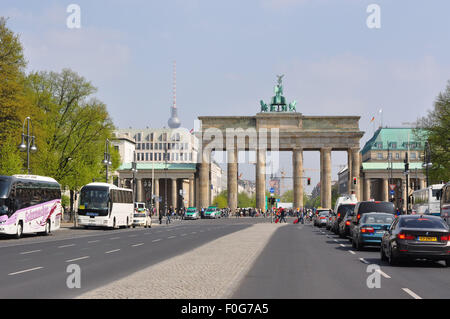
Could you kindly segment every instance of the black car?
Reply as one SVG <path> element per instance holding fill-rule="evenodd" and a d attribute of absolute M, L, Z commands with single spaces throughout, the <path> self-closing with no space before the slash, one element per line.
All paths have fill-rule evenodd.
<path fill-rule="evenodd" d="M 380 252 L 382 260 L 388 260 L 391 265 L 396 265 L 400 260 L 411 259 L 444 260 L 448 268 L 450 265 L 450 230 L 448 225 L 439 216 L 425 215 L 402 215 L 395 219 L 390 228 L 384 235 L 382 239 Z"/>
<path fill-rule="evenodd" d="M 335 233 L 335 234 L 339 234 L 339 226 L 344 217 L 348 211 L 352 211 L 353 213 L 356 204 L 340 204 L 337 210 L 335 219 L 332 225 L 331 226 L 331 231 Z"/>
<path fill-rule="evenodd" d="M 354 212 L 353 210 L 348 210 L 345 214 L 341 221 L 339 225 L 339 229 L 338 234 L 340 238 L 346 238 L 350 236 L 350 227 Z"/>

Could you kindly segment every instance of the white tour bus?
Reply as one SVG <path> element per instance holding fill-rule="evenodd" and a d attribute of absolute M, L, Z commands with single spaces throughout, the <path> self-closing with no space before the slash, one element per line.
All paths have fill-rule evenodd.
<path fill-rule="evenodd" d="M 61 196 L 61 190 L 60 185 L 53 178 L 31 175 L 15 175 L 11 176 L 0 176 L 0 233 L 13 235 L 18 238 L 27 233 L 39 233 L 47 235 L 52 231 L 59 229 L 62 217 Z"/>
<path fill-rule="evenodd" d="M 105 183 L 90 183 L 81 188 L 77 219 L 78 225 L 86 227 L 92 226 L 113 228 L 124 227 L 130 227 L 133 221 L 134 206 L 132 190 L 118 187 L 114 185 Z"/>
<path fill-rule="evenodd" d="M 444 184 L 435 184 L 426 188 L 414 191 L 412 194 L 412 214 L 427 214 L 431 215 L 440 216 L 440 207 L 439 194 Z"/>

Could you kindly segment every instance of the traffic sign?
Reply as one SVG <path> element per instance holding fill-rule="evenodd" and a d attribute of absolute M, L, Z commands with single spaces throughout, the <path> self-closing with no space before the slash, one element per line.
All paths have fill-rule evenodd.
<path fill-rule="evenodd" d="M 270 193 L 275 193 L 275 190 L 272 186 L 270 189 Z"/>
<path fill-rule="evenodd" d="M 395 191 L 393 190 L 391 190 L 389 191 L 390 195 L 394 195 L 395 193 Z"/>
<path fill-rule="evenodd" d="M 396 187 L 396 184 L 389 184 L 389 186 L 392 192 Z"/>

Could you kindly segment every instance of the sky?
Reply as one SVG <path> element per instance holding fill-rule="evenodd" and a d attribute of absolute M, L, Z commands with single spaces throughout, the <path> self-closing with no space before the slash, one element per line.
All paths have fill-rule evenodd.
<path fill-rule="evenodd" d="M 166 127 L 172 100 L 172 66 L 175 59 L 177 64 L 177 99 L 178 113 L 184 127 L 191 129 L 197 117 L 211 115 L 246 116 L 256 114 L 260 109 L 259 100 L 270 101 L 277 74 L 283 74 L 284 94 L 289 102 L 297 99 L 297 111 L 307 115 L 360 115 L 360 129 L 366 133 L 361 141 L 361 148 L 379 125 L 397 127 L 408 126 L 430 110 L 437 95 L 444 90 L 450 77 L 450 2 L 446 0 L 421 1 L 417 0 L 248 0 L 244 1 L 188 0 L 87 0 L 56 1 L 52 0 L 1 0 L 0 15 L 9 17 L 8 26 L 20 36 L 28 63 L 27 71 L 60 71 L 64 68 L 70 68 L 90 81 L 98 90 L 95 96 L 105 103 L 117 128 Z M 80 6 L 81 27 L 72 29 L 67 27 L 68 7 L 71 3 Z M 332 179 L 337 180 L 337 171 L 346 164 L 347 156 L 345 152 L 332 152 Z M 369 28 L 366 21 L 373 12 L 367 12 L 368 5 L 379 5 L 380 28 Z M 304 168 L 319 168 L 319 152 L 304 152 Z M 291 177 L 292 157 L 286 153 L 281 156 L 281 168 Z M 254 170 L 250 164 L 241 164 L 240 169 L 248 179 L 254 178 Z M 319 180 L 319 172 L 312 170 L 304 174 L 311 176 L 314 186 Z"/>

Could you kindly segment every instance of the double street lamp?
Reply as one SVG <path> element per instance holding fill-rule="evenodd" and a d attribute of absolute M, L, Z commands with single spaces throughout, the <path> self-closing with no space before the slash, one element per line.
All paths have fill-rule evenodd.
<path fill-rule="evenodd" d="M 30 117 L 27 117 L 24 121 L 23 125 L 22 140 L 21 144 L 18 147 L 21 152 L 27 152 L 27 173 L 30 174 L 30 152 L 33 153 L 37 152 L 37 148 L 35 144 L 35 136 L 33 135 L 33 131 L 32 122 Z M 27 125 L 27 134 L 25 134 L 25 122 Z M 32 132 L 30 136 L 30 124 L 31 126 L 31 130 Z"/>
<path fill-rule="evenodd" d="M 431 154 L 430 145 L 428 141 L 425 142 L 424 162 L 422 166 L 426 168 L 426 184 L 428 188 L 429 186 L 429 168 L 432 167 L 431 158 Z"/>
<path fill-rule="evenodd" d="M 111 159 L 111 155 L 109 151 L 109 139 L 106 139 L 105 149 L 104 156 L 104 160 L 101 162 L 105 165 L 106 169 L 106 183 L 108 183 L 108 168 L 111 164 L 112 165 Z"/>

